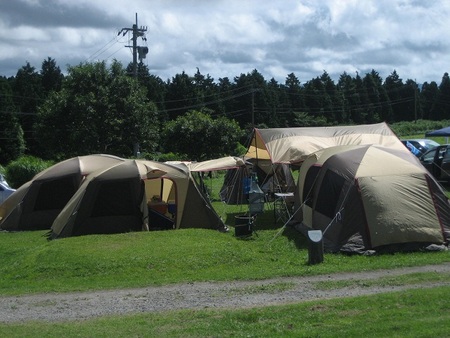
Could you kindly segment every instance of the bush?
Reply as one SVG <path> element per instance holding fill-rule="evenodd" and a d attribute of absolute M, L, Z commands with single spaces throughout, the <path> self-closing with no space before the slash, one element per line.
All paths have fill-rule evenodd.
<path fill-rule="evenodd" d="M 16 160 L 9 163 L 6 167 L 6 175 L 5 175 L 10 186 L 14 188 L 17 188 L 29 181 L 37 174 L 47 168 L 54 164 L 52 161 L 45 161 L 39 158 L 31 156 L 23 156 Z"/>
<path fill-rule="evenodd" d="M 418 121 L 399 122 L 391 124 L 390 127 L 394 132 L 397 136 L 402 137 L 408 135 L 414 135 L 423 134 L 423 138 L 425 138 L 426 131 L 427 132 L 446 127 L 450 125 L 450 121 L 448 120 L 437 121 L 425 120 L 416 120 Z"/>
<path fill-rule="evenodd" d="M 247 152 L 247 147 L 246 147 L 240 143 L 238 143 L 235 150 L 233 155 L 238 156 L 242 156 L 246 154 Z"/>
<path fill-rule="evenodd" d="M 168 153 L 155 153 L 151 154 L 147 153 L 142 156 L 146 159 L 160 162 L 173 161 L 186 161 L 189 157 L 186 155 L 175 153 L 170 152 Z"/>
<path fill-rule="evenodd" d="M 6 172 L 5 168 L 1 165 L 0 166 L 0 181 L 6 180 L 7 182 Z"/>

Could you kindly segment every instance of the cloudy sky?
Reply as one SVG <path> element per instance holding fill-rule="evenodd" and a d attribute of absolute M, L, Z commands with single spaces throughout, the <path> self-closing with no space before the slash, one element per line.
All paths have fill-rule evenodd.
<path fill-rule="evenodd" d="M 120 60 L 125 67 L 132 60 L 131 41 L 131 34 L 117 35 L 122 28 L 131 28 L 135 21 L 137 12 L 138 26 L 146 26 L 145 40 L 138 38 L 138 46 L 148 46 L 149 52 L 144 61 L 152 73 L 166 80 L 183 71 L 192 76 L 198 67 L 202 74 L 208 74 L 216 80 L 225 77 L 233 78 L 256 69 L 268 80 L 274 78 L 283 84 L 288 74 L 294 73 L 303 84 L 326 71 L 336 82 L 343 71 L 353 76 L 357 72 L 363 75 L 374 69 L 384 78 L 395 70 L 403 80 L 414 79 L 419 83 L 435 81 L 439 84 L 444 73 L 450 71 L 450 0 L 221 0 L 0 0 L 0 76 L 13 76 L 28 62 L 37 69 L 41 69 L 42 61 L 51 56 L 64 73 L 69 65 L 100 60 Z"/>

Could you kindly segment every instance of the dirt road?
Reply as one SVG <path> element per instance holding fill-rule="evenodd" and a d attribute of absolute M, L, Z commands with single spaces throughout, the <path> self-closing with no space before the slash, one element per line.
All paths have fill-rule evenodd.
<path fill-rule="evenodd" d="M 159 287 L 91 292 L 55 294 L 42 294 L 12 297 L 0 297 L 0 322 L 14 322 L 32 320 L 54 321 L 87 319 L 99 316 L 154 312 L 181 309 L 228 308 L 243 308 L 294 303 L 311 300 L 358 296 L 397 291 L 415 288 L 435 287 L 439 284 L 431 283 L 397 286 L 385 286 L 381 284 L 373 286 L 358 286 L 358 281 L 375 280 L 384 277 L 390 277 L 421 272 L 427 272 L 450 273 L 450 263 L 438 265 L 356 273 L 346 273 L 308 277 L 279 278 L 259 281 L 239 281 L 215 283 L 210 282 L 181 284 Z M 316 287 L 319 281 L 354 281 L 351 286 L 328 290 Z M 448 283 L 438 285 L 450 285 L 450 279 Z"/>

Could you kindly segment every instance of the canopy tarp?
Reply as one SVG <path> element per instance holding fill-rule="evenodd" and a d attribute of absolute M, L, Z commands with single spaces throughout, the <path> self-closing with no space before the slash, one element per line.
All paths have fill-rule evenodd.
<path fill-rule="evenodd" d="M 364 145 L 373 144 L 396 149 L 403 151 L 408 151 L 388 125 L 384 122 L 378 124 L 349 126 L 317 127 L 279 128 L 275 128 L 261 129 L 255 128 L 253 134 L 250 145 L 245 156 L 247 158 L 267 159 L 274 163 L 297 163 L 301 162 L 309 155 L 319 150 L 340 145 Z"/>
<path fill-rule="evenodd" d="M 436 137 L 443 136 L 448 138 L 450 135 L 450 126 L 448 127 L 447 127 L 440 129 L 428 132 L 425 135 L 425 137 Z"/>
<path fill-rule="evenodd" d="M 191 172 L 204 172 L 221 170 L 225 170 L 234 169 L 244 166 L 245 164 L 244 160 L 238 157 L 227 156 L 229 157 L 224 157 L 216 159 L 199 162 L 192 162 L 186 164 Z"/>

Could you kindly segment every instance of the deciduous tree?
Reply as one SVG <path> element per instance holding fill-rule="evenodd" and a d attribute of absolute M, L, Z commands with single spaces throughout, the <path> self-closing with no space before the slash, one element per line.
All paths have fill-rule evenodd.
<path fill-rule="evenodd" d="M 42 154 L 50 158 L 66 157 L 94 153 L 107 153 L 127 157 L 131 156 L 137 152 L 137 145 L 144 152 L 152 152 L 156 149 L 158 142 L 158 125 L 155 106 L 147 98 L 145 89 L 141 87 L 135 79 L 128 76 L 120 63 L 115 61 L 108 70 L 104 62 L 80 64 L 74 67 L 69 67 L 68 74 L 64 80 L 62 90 L 58 92 L 53 92 L 40 108 L 36 128 L 36 133 L 39 137 Z"/>
<path fill-rule="evenodd" d="M 0 164 L 5 165 L 23 155 L 25 150 L 25 144 L 23 131 L 19 123 L 19 120 L 17 116 L 16 108 L 12 99 L 12 91 L 9 84 L 5 78 L 0 77 Z"/>
<path fill-rule="evenodd" d="M 242 131 L 237 123 L 233 120 L 228 119 L 224 117 L 213 119 L 209 113 L 197 111 L 189 111 L 185 116 L 180 116 L 175 120 L 168 122 L 165 127 L 163 133 L 163 138 L 165 146 L 164 151 L 189 155 L 188 160 L 200 161 L 205 160 L 212 159 L 228 155 L 234 155 L 239 140 L 243 135 Z"/>

